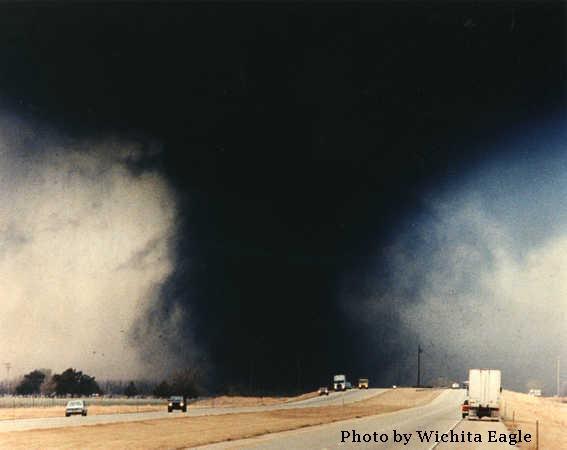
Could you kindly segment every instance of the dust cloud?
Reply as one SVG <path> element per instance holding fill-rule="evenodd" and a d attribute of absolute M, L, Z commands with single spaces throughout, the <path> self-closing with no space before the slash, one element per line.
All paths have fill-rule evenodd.
<path fill-rule="evenodd" d="M 440 379 L 459 381 L 467 379 L 468 367 L 502 368 L 504 386 L 524 391 L 532 387 L 543 388 L 547 395 L 555 394 L 557 357 L 567 366 L 567 227 L 567 149 L 565 136 L 557 134 L 553 140 L 541 138 L 514 142 L 516 151 L 487 162 L 469 172 L 468 176 L 423 193 L 421 207 L 406 218 L 392 242 L 382 253 L 376 266 L 381 282 L 364 301 L 369 315 L 365 318 L 367 333 L 398 357 L 386 362 L 393 380 L 395 371 L 402 367 L 406 374 L 404 382 L 415 383 L 415 363 L 418 343 L 423 347 L 423 382 L 434 383 Z M 379 323 L 393 314 L 397 323 L 396 335 L 389 340 L 380 336 Z M 567 376 L 561 376 L 561 385 L 567 380 Z"/>
<path fill-rule="evenodd" d="M 136 165 L 148 152 L 141 144 L 112 138 L 90 142 L 66 140 L 44 130 L 36 129 L 16 120 L 5 120 L 0 125 L 0 291 L 2 312 L 0 316 L 0 362 L 11 364 L 13 376 L 40 367 L 46 367 L 58 371 L 73 367 L 101 378 L 122 378 L 148 375 L 146 369 L 153 359 L 161 363 L 168 358 L 167 350 L 148 328 L 145 335 L 143 323 L 152 310 L 158 309 L 160 288 L 174 268 L 171 247 L 175 235 L 176 217 L 175 198 L 165 179 L 155 170 L 134 170 Z M 133 335 L 132 329 L 137 329 L 135 337 L 156 344 L 142 352 Z"/>

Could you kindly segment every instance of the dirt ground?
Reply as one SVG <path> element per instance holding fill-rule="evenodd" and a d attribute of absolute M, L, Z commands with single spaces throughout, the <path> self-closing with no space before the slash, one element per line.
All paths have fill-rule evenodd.
<path fill-rule="evenodd" d="M 525 433 L 530 433 L 533 437 L 533 442 L 520 444 L 519 447 L 525 449 L 536 449 L 536 421 L 539 421 L 539 450 L 548 450 L 567 449 L 567 404 L 552 398 L 536 397 L 509 391 L 504 391 L 502 396 L 501 413 L 505 424 L 512 430 L 521 430 Z"/>
<path fill-rule="evenodd" d="M 67 449 L 161 449 L 184 448 L 224 441 L 233 440 L 342 420 L 390 412 L 428 403 L 440 394 L 440 390 L 406 388 L 393 390 L 363 401 L 342 406 L 332 406 L 313 408 L 292 409 L 254 413 L 230 414 L 211 416 L 186 417 L 125 423 L 42 430 L 1 433 L 0 438 L 0 449 L 46 449 L 50 448 Z"/>

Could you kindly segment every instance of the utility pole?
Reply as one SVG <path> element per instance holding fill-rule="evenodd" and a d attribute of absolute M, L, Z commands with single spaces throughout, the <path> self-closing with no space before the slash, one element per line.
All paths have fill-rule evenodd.
<path fill-rule="evenodd" d="M 420 374 L 421 369 L 420 364 L 421 366 L 420 356 L 423 351 L 420 346 L 419 344 L 418 347 L 418 351 L 417 370 L 417 387 L 420 387 L 421 383 L 421 372 Z"/>
<path fill-rule="evenodd" d="M 556 388 L 557 388 L 556 392 L 556 396 L 559 397 L 560 395 L 560 358 L 558 355 L 557 359 L 556 370 L 556 384 L 557 384 Z"/>

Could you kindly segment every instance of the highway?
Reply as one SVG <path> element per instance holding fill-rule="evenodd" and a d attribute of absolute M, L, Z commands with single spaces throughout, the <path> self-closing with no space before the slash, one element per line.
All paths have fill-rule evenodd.
<path fill-rule="evenodd" d="M 374 396 L 388 391 L 390 389 L 382 389 L 372 388 L 362 390 L 354 389 L 343 392 L 330 392 L 328 396 L 319 396 L 304 400 L 286 403 L 284 408 L 289 407 L 295 408 L 300 407 L 314 407 L 347 404 L 367 399 Z"/>
<path fill-rule="evenodd" d="M 486 442 L 488 430 L 496 430 L 506 433 L 504 425 L 498 422 L 477 422 L 461 421 L 460 406 L 465 397 L 465 390 L 447 390 L 428 405 L 376 416 L 338 422 L 304 429 L 271 434 L 256 438 L 222 443 L 201 447 L 199 449 L 216 450 L 240 449 L 271 450 L 291 449 L 299 450 L 370 449 L 421 449 L 426 450 L 435 449 L 445 449 L 510 448 L 509 444 L 489 444 L 485 442 L 479 446 L 478 444 L 438 444 L 433 440 L 422 442 L 417 434 L 418 430 L 422 432 L 437 431 L 441 433 L 447 432 L 454 427 L 456 431 L 474 429 L 479 431 Z M 379 440 L 381 435 L 385 441 L 363 443 L 364 434 L 374 437 L 374 432 Z M 352 443 L 353 430 L 361 436 L 361 442 Z M 401 441 L 394 442 L 394 429 Z M 341 442 L 341 438 L 350 432 L 350 437 Z M 406 441 L 403 434 L 410 438 Z"/>
<path fill-rule="evenodd" d="M 376 389 L 360 390 L 354 389 L 345 392 L 331 393 L 327 396 L 314 397 L 309 399 L 266 406 L 238 407 L 189 407 L 187 414 L 176 411 L 170 414 L 166 410 L 166 404 L 164 400 L 164 411 L 137 413 L 80 416 L 64 417 L 64 407 L 61 407 L 61 417 L 36 418 L 32 419 L 0 420 L 0 432 L 17 431 L 26 431 L 30 430 L 82 426 L 126 422 L 162 419 L 182 416 L 198 416 L 241 413 L 286 409 L 320 407 L 324 406 L 345 404 L 363 400 L 387 391 L 387 389 Z"/>

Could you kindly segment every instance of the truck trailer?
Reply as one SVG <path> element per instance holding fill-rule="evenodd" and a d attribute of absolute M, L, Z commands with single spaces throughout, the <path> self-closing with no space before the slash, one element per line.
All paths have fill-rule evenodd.
<path fill-rule="evenodd" d="M 333 377 L 333 389 L 336 391 L 342 391 L 346 390 L 346 376 L 343 374 L 338 374 Z"/>
<path fill-rule="evenodd" d="M 499 405 L 501 389 L 501 371 L 496 369 L 469 369 L 468 398 L 468 419 L 480 419 L 483 417 L 488 417 L 494 420 L 499 420 Z"/>

